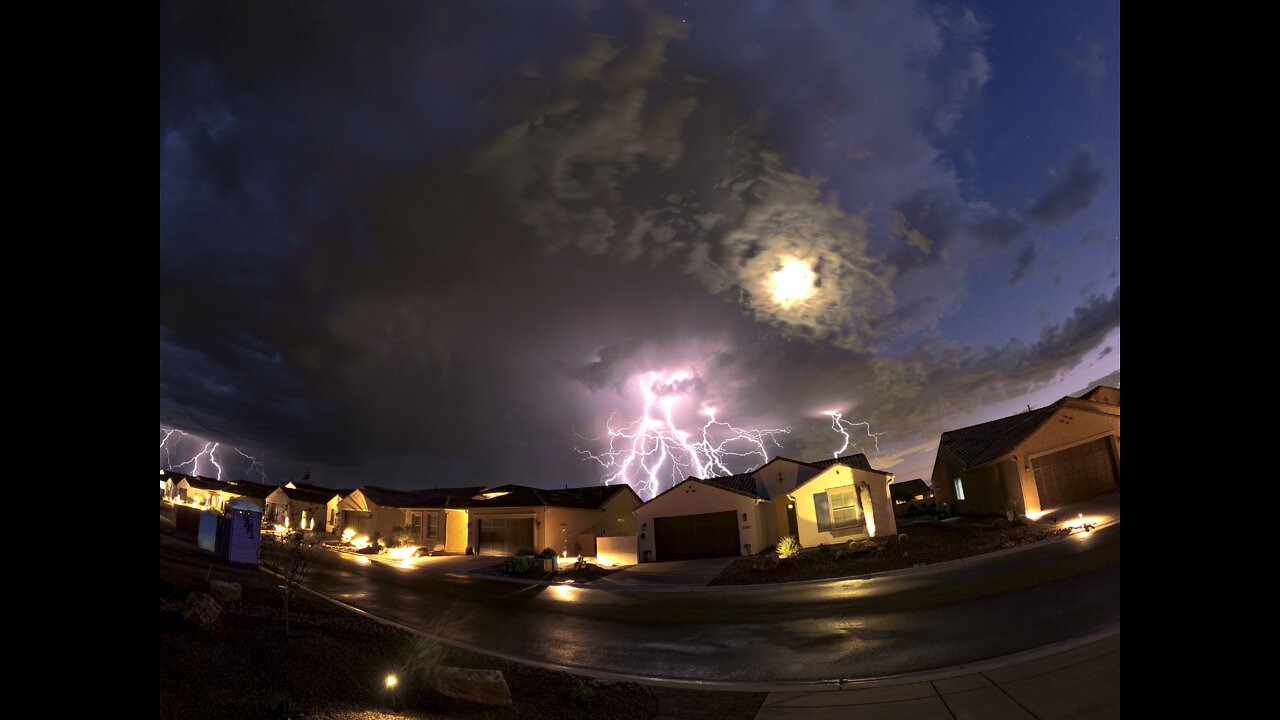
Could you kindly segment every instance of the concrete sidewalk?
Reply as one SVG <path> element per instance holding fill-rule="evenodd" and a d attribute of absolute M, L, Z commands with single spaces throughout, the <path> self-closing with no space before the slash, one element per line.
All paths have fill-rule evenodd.
<path fill-rule="evenodd" d="M 1120 718 L 1120 636 L 1118 627 L 1092 637 L 1060 644 L 985 663 L 974 664 L 931 673 L 852 683 L 838 689 L 770 693 L 756 716 L 756 720 L 822 719 L 856 717 L 860 720 L 951 720 L 1000 718 L 1013 720 L 1106 719 Z"/>

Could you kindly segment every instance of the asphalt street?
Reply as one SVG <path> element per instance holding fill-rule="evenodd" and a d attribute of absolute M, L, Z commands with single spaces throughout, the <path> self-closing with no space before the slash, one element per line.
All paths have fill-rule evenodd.
<path fill-rule="evenodd" d="M 775 684 L 780 687 L 853 682 L 965 665 L 1007 656 L 1093 634 L 1119 623 L 1120 535 L 1118 524 L 1056 542 L 953 564 L 865 578 L 744 588 L 626 588 L 514 583 L 492 578 L 451 575 L 372 563 L 361 557 L 324 553 L 308 573 L 307 585 L 335 600 L 453 643 L 524 662 L 621 677 L 655 679 L 726 688 Z"/>

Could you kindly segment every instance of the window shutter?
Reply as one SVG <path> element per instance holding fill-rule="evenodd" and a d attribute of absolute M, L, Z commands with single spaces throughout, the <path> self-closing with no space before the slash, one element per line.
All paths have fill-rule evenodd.
<path fill-rule="evenodd" d="M 818 529 L 819 532 L 829 532 L 831 528 L 831 518 L 827 493 L 815 493 L 813 496 Z"/>

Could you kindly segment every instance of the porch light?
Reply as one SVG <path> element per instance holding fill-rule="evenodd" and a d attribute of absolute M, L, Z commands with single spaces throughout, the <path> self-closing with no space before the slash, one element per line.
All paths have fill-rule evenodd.
<path fill-rule="evenodd" d="M 386 675 L 385 681 L 385 685 L 388 689 L 392 689 L 396 687 L 398 683 L 398 679 L 394 673 Z"/>

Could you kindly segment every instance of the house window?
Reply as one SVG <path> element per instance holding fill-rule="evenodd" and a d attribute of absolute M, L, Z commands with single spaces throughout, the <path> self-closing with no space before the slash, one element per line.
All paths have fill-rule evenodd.
<path fill-rule="evenodd" d="M 955 499 L 958 501 L 965 500 L 962 478 L 955 478 L 953 481 L 955 492 Z"/>
<path fill-rule="evenodd" d="M 836 529 L 856 526 L 861 524 L 861 517 L 859 495 L 856 488 L 851 488 L 846 490 L 830 493 L 830 500 L 832 520 L 832 527 Z"/>
<path fill-rule="evenodd" d="M 813 494 L 816 519 L 819 532 L 828 532 L 841 529 L 862 526 L 864 522 L 861 511 L 860 488 L 854 486 L 846 489 L 824 493 Z"/>
<path fill-rule="evenodd" d="M 427 538 L 436 538 L 438 535 L 438 523 L 439 519 L 437 515 L 433 513 L 427 517 Z"/>
<path fill-rule="evenodd" d="M 422 531 L 422 515 L 416 513 L 411 515 L 412 534 L 416 538 L 421 538 L 422 536 L 421 529 Z"/>

